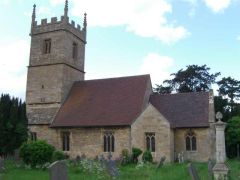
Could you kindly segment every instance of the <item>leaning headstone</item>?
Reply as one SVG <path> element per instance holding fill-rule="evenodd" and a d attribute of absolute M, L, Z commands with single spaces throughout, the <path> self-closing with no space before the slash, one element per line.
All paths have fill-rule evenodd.
<path fill-rule="evenodd" d="M 192 163 L 190 163 L 188 167 L 189 173 L 191 177 L 192 180 L 200 180 L 199 176 L 198 175 L 197 171 Z"/>
<path fill-rule="evenodd" d="M 68 180 L 67 167 L 65 161 L 57 161 L 53 163 L 52 163 L 49 168 L 50 178 L 50 180 Z"/>
<path fill-rule="evenodd" d="M 209 180 L 212 180 L 213 178 L 213 170 L 212 172 L 213 168 L 213 164 L 210 158 L 208 161 L 208 176 Z"/>
<path fill-rule="evenodd" d="M 162 158 L 161 156 L 159 163 L 158 162 L 157 168 L 161 168 L 159 167 L 163 166 L 164 162 L 166 159 L 166 157 L 164 155 Z"/>
<path fill-rule="evenodd" d="M 109 173 L 112 177 L 118 177 L 119 176 L 119 172 L 117 166 L 116 167 L 116 163 L 113 159 L 112 161 L 112 156 L 110 153 L 108 156 L 108 160 L 106 164 L 107 165 L 107 169 Z"/>

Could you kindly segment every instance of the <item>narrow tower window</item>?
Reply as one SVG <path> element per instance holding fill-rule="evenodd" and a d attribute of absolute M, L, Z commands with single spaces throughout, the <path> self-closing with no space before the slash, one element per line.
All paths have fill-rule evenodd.
<path fill-rule="evenodd" d="M 35 132 L 30 132 L 30 138 L 32 141 L 36 141 L 37 139 L 37 133 Z"/>
<path fill-rule="evenodd" d="M 70 133 L 68 132 L 63 132 L 62 135 L 62 147 L 63 151 L 69 151 L 70 149 Z"/>
<path fill-rule="evenodd" d="M 43 46 L 44 49 L 43 50 L 44 54 L 50 54 L 51 52 L 51 39 L 48 39 L 44 40 L 44 48 Z"/>
<path fill-rule="evenodd" d="M 74 42 L 72 48 L 72 58 L 75 59 L 77 58 L 77 54 L 78 48 L 77 43 Z"/>

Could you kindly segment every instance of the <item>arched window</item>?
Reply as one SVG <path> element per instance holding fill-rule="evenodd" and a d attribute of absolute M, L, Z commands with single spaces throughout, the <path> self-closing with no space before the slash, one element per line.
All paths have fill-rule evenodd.
<path fill-rule="evenodd" d="M 196 136 L 190 129 L 186 135 L 185 139 L 186 143 L 186 151 L 196 151 L 197 149 L 197 141 Z"/>
<path fill-rule="evenodd" d="M 62 132 L 62 150 L 65 151 L 69 151 L 70 149 L 70 132 Z"/>
<path fill-rule="evenodd" d="M 155 152 L 155 133 L 146 133 L 146 146 L 147 150 L 149 150 L 151 152 Z"/>
<path fill-rule="evenodd" d="M 111 133 L 107 132 L 106 134 L 105 132 L 103 139 L 104 137 L 104 152 L 114 152 L 114 148 L 115 140 L 113 133 Z"/>

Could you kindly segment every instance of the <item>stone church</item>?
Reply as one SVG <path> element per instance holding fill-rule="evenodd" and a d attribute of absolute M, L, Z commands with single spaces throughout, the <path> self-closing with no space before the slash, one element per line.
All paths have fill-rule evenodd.
<path fill-rule="evenodd" d="M 59 21 L 56 17 L 52 17 L 50 23 L 46 19 L 42 19 L 39 25 L 36 20 L 36 6 L 33 7 L 31 30 L 30 34 L 31 38 L 30 58 L 28 68 L 26 97 L 28 125 L 32 140 L 43 139 L 49 143 L 73 157 L 84 154 L 88 157 L 93 158 L 100 154 L 107 155 L 110 151 L 115 159 L 120 156 L 123 149 L 127 149 L 130 153 L 133 146 L 144 150 L 151 150 L 154 160 L 159 160 L 161 156 L 166 156 L 167 161 L 173 161 L 179 153 L 183 154 L 184 159 L 196 161 L 207 161 L 208 158 L 214 158 L 215 146 L 214 114 L 213 93 L 211 92 L 172 94 L 162 95 L 153 93 L 152 88 L 151 80 L 149 75 L 144 75 L 104 79 L 88 80 L 84 79 L 85 73 L 84 69 L 87 28 L 86 14 L 84 14 L 84 19 L 82 27 L 69 20 L 68 13 L 68 1 L 65 2 L 64 14 Z"/>

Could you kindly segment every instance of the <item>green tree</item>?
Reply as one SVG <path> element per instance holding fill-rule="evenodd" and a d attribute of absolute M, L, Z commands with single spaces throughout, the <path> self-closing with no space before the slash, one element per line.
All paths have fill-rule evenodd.
<path fill-rule="evenodd" d="M 234 109 L 234 102 L 235 104 L 234 100 L 238 100 L 240 97 L 240 81 L 234 79 L 230 77 L 225 78 L 225 77 L 223 78 L 219 81 L 217 83 L 219 86 L 219 94 L 223 96 L 227 96 L 228 97 L 230 101 L 229 105 L 230 105 L 232 112 Z"/>
<path fill-rule="evenodd" d="M 219 71 L 218 73 L 211 74 L 210 72 L 210 68 L 205 65 L 200 66 L 196 65 L 188 65 L 185 70 L 181 69 L 176 73 L 170 75 L 174 77 L 170 80 L 165 80 L 162 86 L 157 85 L 156 91 L 159 93 L 166 92 L 174 91 L 178 93 L 191 92 L 207 91 L 211 89 L 211 85 L 216 82 L 216 78 L 220 75 Z"/>
<path fill-rule="evenodd" d="M 20 147 L 20 146 L 27 138 L 27 123 L 25 103 L 21 103 L 23 102 L 17 98 L 12 98 L 7 94 L 5 95 L 1 95 L 0 102 L 0 155 L 4 153 L 4 155 L 13 153 L 14 150 Z"/>
<path fill-rule="evenodd" d="M 231 111 L 229 105 L 228 100 L 223 98 L 222 96 L 215 96 L 214 98 L 214 102 L 215 112 L 221 112 L 223 115 L 223 121 L 226 122 L 231 118 Z"/>
<path fill-rule="evenodd" d="M 237 145 L 240 145 L 240 116 L 234 116 L 236 117 L 232 117 L 228 122 L 226 129 L 226 137 L 227 153 L 229 157 L 233 157 L 237 155 Z"/>
<path fill-rule="evenodd" d="M 161 94 L 169 94 L 173 91 L 172 87 L 168 86 L 165 86 L 156 84 L 156 88 L 153 88 L 153 91 L 158 93 Z"/>

